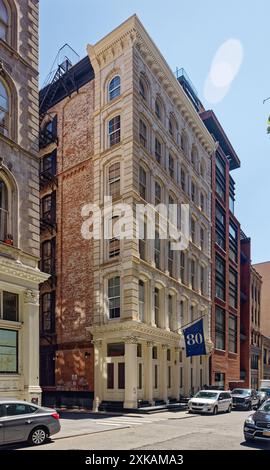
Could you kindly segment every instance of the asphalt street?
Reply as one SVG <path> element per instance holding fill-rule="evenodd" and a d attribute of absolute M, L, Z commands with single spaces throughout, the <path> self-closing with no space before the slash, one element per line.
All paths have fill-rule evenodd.
<path fill-rule="evenodd" d="M 270 443 L 258 442 L 246 443 L 243 438 L 243 422 L 250 412 L 234 411 L 229 414 L 220 414 L 216 416 L 189 414 L 185 411 L 166 412 L 168 411 L 151 414 L 134 414 L 122 415 L 90 414 L 67 413 L 62 416 L 61 422 L 62 430 L 46 444 L 36 448 L 21 444 L 7 447 L 10 449 L 39 450 L 43 449 L 52 450 L 166 450 L 238 450 L 265 449 L 270 451 Z"/>

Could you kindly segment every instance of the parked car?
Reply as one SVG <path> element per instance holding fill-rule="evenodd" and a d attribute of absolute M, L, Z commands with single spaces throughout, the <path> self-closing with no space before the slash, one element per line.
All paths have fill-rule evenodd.
<path fill-rule="evenodd" d="M 217 390 L 202 390 L 197 393 L 194 397 L 189 400 L 188 405 L 188 411 L 192 413 L 193 412 L 208 413 L 215 415 L 221 411 L 228 412 L 230 413 L 232 409 L 232 398 L 230 392 L 228 392 Z"/>
<path fill-rule="evenodd" d="M 53 409 L 41 407 L 24 401 L 4 400 L 0 400 L 0 445 L 27 441 L 32 445 L 41 445 L 46 441 L 48 437 L 58 433 L 60 430 L 59 414 Z"/>
<path fill-rule="evenodd" d="M 268 399 L 270 399 L 270 388 L 267 388 L 263 387 L 259 389 L 258 392 L 259 399 L 260 405 L 265 401 Z"/>
<path fill-rule="evenodd" d="M 250 389 L 240 388 L 236 388 L 231 391 L 233 403 L 233 407 L 246 410 L 251 410 L 255 407 L 259 405 L 259 397 L 256 391 L 257 390 Z"/>
<path fill-rule="evenodd" d="M 251 441 L 255 439 L 266 440 L 270 441 L 270 399 L 265 401 L 257 411 L 251 415 L 245 420 L 244 427 L 244 436 L 246 441 Z"/>

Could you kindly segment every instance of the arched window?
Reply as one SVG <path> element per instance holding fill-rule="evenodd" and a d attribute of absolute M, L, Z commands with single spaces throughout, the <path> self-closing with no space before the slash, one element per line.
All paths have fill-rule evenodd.
<path fill-rule="evenodd" d="M 115 76 L 109 83 L 109 101 L 111 101 L 117 97 L 120 96 L 121 92 L 121 80 L 119 75 Z"/>
<path fill-rule="evenodd" d="M 145 283 L 141 280 L 139 280 L 139 320 L 143 322 L 145 318 Z"/>
<path fill-rule="evenodd" d="M 8 190 L 6 185 L 2 178 L 0 176 L 0 240 L 3 241 L 5 240 L 8 234 L 9 228 L 8 229 L 9 221 L 8 198 Z"/>
<path fill-rule="evenodd" d="M 182 132 L 181 139 L 181 148 L 183 152 L 187 155 L 188 153 L 188 140 L 187 136 L 185 132 Z"/>
<path fill-rule="evenodd" d="M 0 81 L 0 133 L 8 137 L 10 134 L 10 103 L 8 91 L 5 85 L 1 79 Z"/>
<path fill-rule="evenodd" d="M 141 97 L 146 101 L 148 100 L 148 86 L 146 81 L 144 77 L 141 74 L 139 81 L 139 92 Z"/>
<path fill-rule="evenodd" d="M 158 119 L 162 121 L 163 121 L 164 117 L 164 105 L 158 95 L 155 101 L 155 113 Z"/>
<path fill-rule="evenodd" d="M 8 39 L 9 17 L 9 12 L 5 1 L 4 0 L 0 0 L 0 39 L 7 41 Z"/>

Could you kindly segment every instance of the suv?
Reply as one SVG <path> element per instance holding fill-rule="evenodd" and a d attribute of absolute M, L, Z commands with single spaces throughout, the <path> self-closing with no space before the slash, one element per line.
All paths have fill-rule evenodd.
<path fill-rule="evenodd" d="M 189 413 L 195 412 L 208 413 L 215 415 L 220 411 L 222 411 L 230 413 L 232 409 L 232 398 L 230 392 L 228 392 L 217 390 L 202 390 L 197 393 L 194 397 L 189 400 L 188 405 L 188 409 Z"/>
<path fill-rule="evenodd" d="M 259 397 L 256 391 L 257 390 L 251 389 L 237 388 L 232 390 L 231 395 L 232 393 L 232 399 L 233 407 L 246 410 L 251 410 L 259 405 L 260 401 Z"/>

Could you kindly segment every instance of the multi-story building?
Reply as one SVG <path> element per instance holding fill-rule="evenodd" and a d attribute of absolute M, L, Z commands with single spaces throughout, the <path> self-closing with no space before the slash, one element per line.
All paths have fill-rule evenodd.
<path fill-rule="evenodd" d="M 259 386 L 259 382 L 261 377 L 262 357 L 261 351 L 262 347 L 261 336 L 261 298 L 262 278 L 255 268 L 251 263 L 251 240 L 241 230 L 241 282 L 240 286 L 241 298 L 241 320 L 240 337 L 241 351 L 240 358 L 241 384 L 245 387 L 251 387 L 257 389 Z"/>
<path fill-rule="evenodd" d="M 0 0 L 0 395 L 30 400 L 40 399 L 39 374 L 39 284 L 48 277 L 42 274 L 38 268 L 39 256 L 39 183 L 38 136 L 39 126 L 38 103 L 38 0 Z"/>
<path fill-rule="evenodd" d="M 261 373 L 261 379 L 270 379 L 270 262 L 264 262 L 253 265 L 253 266 L 260 275 L 262 280 L 261 295 L 260 323 L 261 329 L 261 339 L 262 357 L 261 364 L 262 368 Z"/>
<path fill-rule="evenodd" d="M 263 379 L 270 380 L 270 337 L 268 337 L 263 335 L 261 336 L 262 340 L 262 362 L 261 379 Z"/>
<path fill-rule="evenodd" d="M 234 213 L 235 189 L 235 184 L 230 172 L 240 167 L 240 161 L 238 157 L 214 112 L 210 111 L 201 111 L 200 115 L 205 125 L 216 141 L 216 150 L 212 162 L 212 316 L 211 329 L 214 348 L 211 356 L 210 369 L 210 380 L 212 385 L 229 388 L 233 382 L 239 381 L 240 377 L 240 260 L 240 225 Z"/>
<path fill-rule="evenodd" d="M 56 163 L 45 189 L 41 173 L 42 205 L 48 196 L 48 207 L 56 207 L 55 225 L 43 235 L 43 243 L 51 242 L 42 251 L 42 264 L 48 259 L 48 266 L 54 266 L 53 255 L 56 261 L 56 286 L 43 286 L 41 309 L 43 371 L 47 370 L 49 349 L 51 376 L 44 377 L 47 387 L 58 392 L 71 390 L 75 393 L 81 387 L 90 392 L 94 390 L 94 408 L 98 409 L 102 402 L 116 401 L 126 408 L 137 407 L 140 401 L 151 403 L 178 399 L 180 394 L 190 394 L 209 382 L 209 353 L 212 346 L 210 334 L 211 300 L 210 296 L 211 260 L 211 156 L 214 150 L 214 141 L 162 56 L 135 15 L 96 44 L 88 47 L 89 59 L 85 58 L 65 73 L 48 88 L 41 91 L 42 132 L 52 131 L 57 118 L 57 132 L 49 145 L 41 145 L 42 174 L 55 158 Z M 163 202 L 166 206 L 184 203 L 190 206 L 190 240 L 186 251 L 174 251 L 168 239 L 162 239 L 156 226 L 154 240 L 144 235 L 139 241 L 133 216 L 135 205 L 148 203 L 155 207 Z M 112 197 L 113 205 L 125 204 L 131 210 L 124 229 L 129 231 L 128 237 L 112 236 L 108 240 L 98 233 L 104 226 L 103 220 L 94 225 L 94 239 L 89 240 L 91 202 L 103 210 L 106 196 Z M 204 317 L 204 330 L 207 352 L 206 356 L 186 358 L 181 332 L 182 325 Z M 119 222 L 119 212 L 112 215 L 110 223 Z M 154 227 L 159 212 L 154 210 Z"/>
<path fill-rule="evenodd" d="M 261 331 L 264 336 L 270 337 L 270 279 L 270 261 L 264 262 L 253 265 L 256 270 L 260 275 L 262 279 L 261 304 Z"/>

